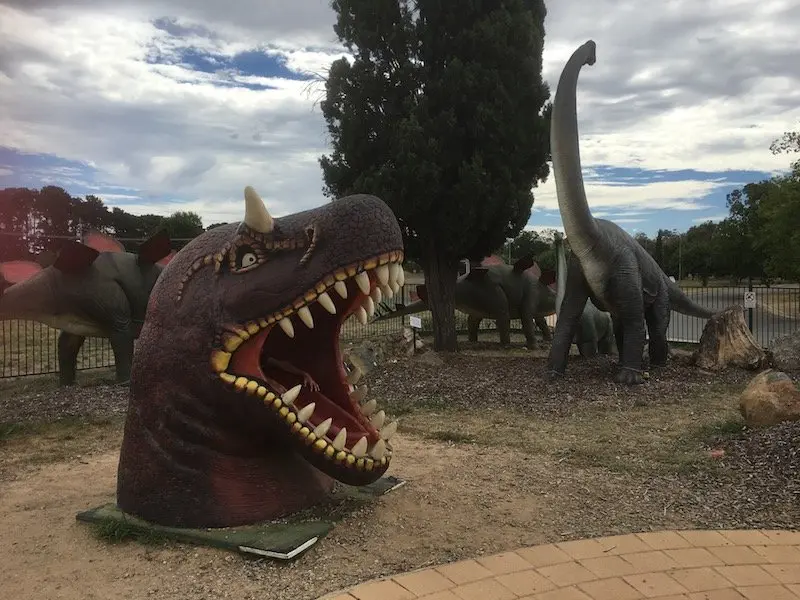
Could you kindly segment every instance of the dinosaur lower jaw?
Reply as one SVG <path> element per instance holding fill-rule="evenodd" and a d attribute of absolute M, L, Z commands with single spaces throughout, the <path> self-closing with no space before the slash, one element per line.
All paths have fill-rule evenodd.
<path fill-rule="evenodd" d="M 343 363 L 339 343 L 341 326 L 353 314 L 364 324 L 374 310 L 374 303 L 400 289 L 403 283 L 402 252 L 396 251 L 343 268 L 325 278 L 284 310 L 254 321 L 225 327 L 220 337 L 220 346 L 211 353 L 211 366 L 222 381 L 237 392 L 259 399 L 286 428 L 293 442 L 307 460 L 329 476 L 352 485 L 364 485 L 379 478 L 388 468 L 392 452 L 390 441 L 396 430 L 397 422 L 387 423 L 384 411 L 378 411 L 375 400 L 365 401 L 366 386 L 354 388 L 360 374 L 357 370 L 348 372 Z M 315 391 L 304 382 L 304 376 L 286 369 L 286 365 L 308 375 L 320 388 Z"/>

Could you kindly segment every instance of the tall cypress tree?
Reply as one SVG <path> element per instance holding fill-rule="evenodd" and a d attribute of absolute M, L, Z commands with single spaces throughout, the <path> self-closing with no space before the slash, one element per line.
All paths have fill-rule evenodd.
<path fill-rule="evenodd" d="M 502 246 L 508 237 L 514 237 L 528 221 L 533 203 L 532 188 L 547 177 L 549 152 L 549 89 L 542 79 L 542 55 L 546 9 L 542 0 L 332 0 L 338 18 L 333 30 L 354 58 L 337 60 L 331 65 L 326 84 L 326 97 L 321 106 L 332 141 L 332 152 L 320 159 L 327 196 L 335 198 L 352 193 L 372 193 L 382 198 L 392 208 L 402 228 L 407 255 L 420 263 L 424 271 L 434 324 L 434 349 L 457 350 L 453 301 L 459 259 L 479 259 Z"/>

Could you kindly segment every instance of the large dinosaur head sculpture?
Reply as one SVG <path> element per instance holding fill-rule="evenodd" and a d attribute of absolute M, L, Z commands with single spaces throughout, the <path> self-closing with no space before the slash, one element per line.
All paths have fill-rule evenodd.
<path fill-rule="evenodd" d="M 386 424 L 384 411 L 377 411 L 374 399 L 363 403 L 366 387 L 354 388 L 359 373 L 344 369 L 338 337 L 343 322 L 355 313 L 363 322 L 374 307 L 373 297 L 402 283 L 403 244 L 400 230 L 392 211 L 376 196 L 351 195 L 312 210 L 273 219 L 254 189 L 247 187 L 244 221 L 208 230 L 184 247 L 165 269 L 152 294 L 133 367 L 130 405 L 121 454 L 118 481 L 118 504 L 122 510 L 151 521 L 174 526 L 215 527 L 257 522 L 290 513 L 315 503 L 330 491 L 334 480 L 359 486 L 378 479 L 389 466 L 395 423 Z"/>

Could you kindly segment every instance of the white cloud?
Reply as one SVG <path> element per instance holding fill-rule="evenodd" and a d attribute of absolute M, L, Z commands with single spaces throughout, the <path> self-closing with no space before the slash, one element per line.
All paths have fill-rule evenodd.
<path fill-rule="evenodd" d="M 4 144 L 28 152 L 44 152 L 97 166 L 106 181 L 138 193 L 138 198 L 106 196 L 110 204 L 124 200 L 126 210 L 149 212 L 173 211 L 174 204 L 155 205 L 150 198 L 161 194 L 191 200 L 180 207 L 200 211 L 206 223 L 240 218 L 242 187 L 252 183 L 278 215 L 325 203 L 317 157 L 329 150 L 322 113 L 314 104 L 321 94 L 320 84 L 224 73 L 199 73 L 179 65 L 148 64 L 153 53 L 175 57 L 186 44 L 225 56 L 259 48 L 283 54 L 289 67 L 324 75 L 329 64 L 344 53 L 333 33 L 334 16 L 327 0 L 287 3 L 276 0 L 241 0 L 234 3 L 205 0 L 141 0 L 134 4 L 95 0 L 4 0 L 0 13 L 0 124 Z M 582 162 L 588 174 L 597 165 L 651 169 L 746 170 L 778 171 L 788 166 L 787 157 L 770 155 L 769 142 L 800 121 L 800 62 L 796 58 L 796 33 L 800 27 L 800 5 L 794 0 L 673 0 L 667 3 L 563 0 L 547 4 L 544 75 L 554 93 L 562 65 L 576 47 L 591 37 L 598 45 L 598 63 L 583 69 L 577 90 Z M 634 222 L 635 210 L 699 211 L 707 194 L 732 186 L 722 181 L 663 181 L 622 186 L 587 177 L 589 205 L 621 222 Z M 195 33 L 180 41 L 152 25 L 151 19 L 180 15 L 176 26 Z M 536 209 L 557 209 L 553 176 L 535 190 Z M 256 92 L 241 85 L 269 85 L 275 88 Z M 79 175 L 60 171 L 52 176 L 60 181 Z"/>
<path fill-rule="evenodd" d="M 588 201 L 595 216 L 615 216 L 615 221 L 617 215 L 630 216 L 641 213 L 607 209 L 618 208 L 644 207 L 650 210 L 673 210 L 688 211 L 705 209 L 710 207 L 701 203 L 701 199 L 713 192 L 731 188 L 730 183 L 712 180 L 708 181 L 689 180 L 664 182 L 660 181 L 646 183 L 619 185 L 587 179 L 584 184 Z M 558 210 L 558 202 L 554 177 L 549 177 L 547 181 L 534 190 L 535 204 L 539 209 Z M 605 207 L 605 211 L 596 211 Z"/>

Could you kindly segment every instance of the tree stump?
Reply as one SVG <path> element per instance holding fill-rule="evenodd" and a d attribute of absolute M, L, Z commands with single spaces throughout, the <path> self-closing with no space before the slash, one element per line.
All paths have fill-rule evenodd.
<path fill-rule="evenodd" d="M 764 350 L 753 337 L 746 323 L 744 316 L 744 309 L 739 305 L 734 305 L 715 315 L 710 318 L 703 331 L 698 349 L 695 354 L 695 365 L 703 369 L 711 371 L 717 371 L 730 366 L 751 370 L 758 369 L 765 364 L 767 357 Z"/>

